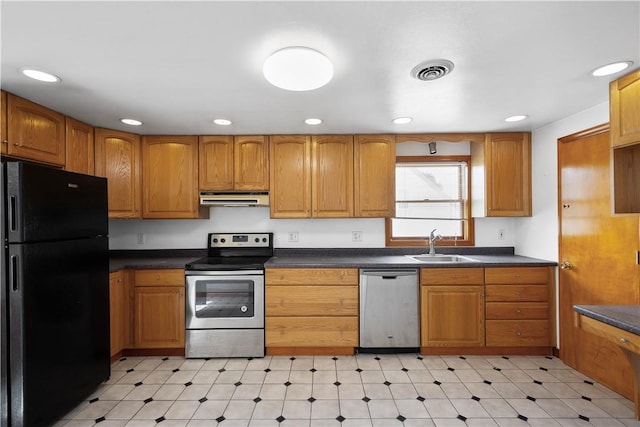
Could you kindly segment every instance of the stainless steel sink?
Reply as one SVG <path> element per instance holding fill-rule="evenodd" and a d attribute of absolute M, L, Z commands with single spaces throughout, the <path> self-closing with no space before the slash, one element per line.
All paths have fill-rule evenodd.
<path fill-rule="evenodd" d="M 477 260 L 463 256 L 459 255 L 448 255 L 444 254 L 440 255 L 436 254 L 436 255 L 421 254 L 419 255 L 405 255 L 408 257 L 418 262 L 425 263 L 459 263 L 478 262 Z"/>

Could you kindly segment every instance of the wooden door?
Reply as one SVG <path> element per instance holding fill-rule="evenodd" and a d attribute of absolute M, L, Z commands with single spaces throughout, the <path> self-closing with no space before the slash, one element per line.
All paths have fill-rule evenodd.
<path fill-rule="evenodd" d="M 100 128 L 95 128 L 95 175 L 108 178 L 108 196 L 109 218 L 141 218 L 141 170 L 140 135 Z"/>
<path fill-rule="evenodd" d="M 353 217 L 353 135 L 323 135 L 312 137 L 312 217 Z"/>
<path fill-rule="evenodd" d="M 6 155 L 7 151 L 8 142 L 7 129 L 7 93 L 3 91 L 0 91 L 0 155 Z"/>
<path fill-rule="evenodd" d="M 250 136 L 234 136 L 234 190 L 269 190 L 269 155 L 267 137 L 258 135 Z"/>
<path fill-rule="evenodd" d="M 66 137 L 66 151 L 65 170 L 80 173 L 94 175 L 94 131 L 93 127 L 89 125 L 69 117 L 65 117 Z"/>
<path fill-rule="evenodd" d="M 302 135 L 278 135 L 270 137 L 270 212 L 272 218 L 305 218 L 311 216 L 311 184 L 310 137 Z"/>
<path fill-rule="evenodd" d="M 604 125 L 560 139 L 558 143 L 560 242 L 560 262 L 565 263 L 559 274 L 560 357 L 565 363 L 604 384 L 629 398 L 633 396 L 633 373 L 621 350 L 603 339 L 575 328 L 573 304 L 639 304 L 639 273 L 636 258 L 638 247 L 638 217 L 611 217 L 610 212 L 610 146 L 608 126 Z"/>
<path fill-rule="evenodd" d="M 354 205 L 356 217 L 393 217 L 395 212 L 395 135 L 356 135 L 354 143 Z"/>
<path fill-rule="evenodd" d="M 62 166 L 65 161 L 65 121 L 63 115 L 47 108 L 11 94 L 7 94 L 8 138 L 7 155 Z"/>
<path fill-rule="evenodd" d="M 233 136 L 217 135 L 199 137 L 199 190 L 233 190 L 234 186 L 234 147 Z"/>
<path fill-rule="evenodd" d="M 142 190 L 142 218 L 197 218 L 205 216 L 208 210 L 200 210 L 198 188 L 198 138 L 194 136 L 142 136 L 142 163 L 143 167 Z"/>
<path fill-rule="evenodd" d="M 184 287 L 163 286 L 159 287 L 135 287 L 135 348 L 179 348 L 184 347 L 185 323 L 185 310 Z"/>
<path fill-rule="evenodd" d="M 502 217 L 507 216 L 531 216 L 532 212 L 531 203 L 531 152 L 530 137 L 528 133 L 491 133 L 486 135 L 486 139 L 484 148 L 486 181 L 486 215 Z"/>
<path fill-rule="evenodd" d="M 421 286 L 421 305 L 422 309 L 421 324 L 421 346 L 426 347 L 441 347 L 445 346 L 462 347 L 466 346 L 481 347 L 485 345 L 484 298 L 484 285 L 455 285 L 453 286 Z"/>
<path fill-rule="evenodd" d="M 611 140 L 612 146 L 623 146 L 636 143 L 640 143 L 640 68 L 610 83 L 610 106 Z"/>

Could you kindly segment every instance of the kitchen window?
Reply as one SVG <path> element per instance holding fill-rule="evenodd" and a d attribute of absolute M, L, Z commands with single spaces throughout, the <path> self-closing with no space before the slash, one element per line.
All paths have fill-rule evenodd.
<path fill-rule="evenodd" d="M 396 196 L 395 217 L 386 219 L 386 246 L 428 246 L 428 237 L 433 228 L 443 239 L 436 242 L 436 246 L 470 246 L 474 244 L 473 221 L 470 212 L 470 156 L 399 156 L 396 160 Z"/>

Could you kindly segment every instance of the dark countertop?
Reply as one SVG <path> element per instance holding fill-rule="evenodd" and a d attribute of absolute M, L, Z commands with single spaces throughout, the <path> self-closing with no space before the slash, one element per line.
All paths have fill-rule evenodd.
<path fill-rule="evenodd" d="M 640 335 L 640 305 L 574 305 L 573 309 L 578 313 L 610 325 L 635 334 Z"/>
<path fill-rule="evenodd" d="M 120 250 L 110 251 L 110 272 L 126 269 L 169 269 L 184 268 L 186 264 L 203 257 L 207 254 L 206 249 L 183 249 L 181 250 L 128 250 L 124 251 Z"/>
<path fill-rule="evenodd" d="M 437 252 L 444 254 L 461 254 L 476 261 L 473 262 L 439 263 L 422 263 L 409 258 L 404 254 L 423 254 L 426 248 L 374 248 L 354 249 L 350 248 L 328 249 L 275 249 L 275 256 L 264 265 L 268 268 L 391 268 L 467 267 L 557 266 L 556 262 L 514 255 L 513 248 L 475 248 L 459 248 L 443 248 Z M 206 255 L 206 249 L 181 249 L 177 250 L 110 250 L 110 272 L 126 269 L 163 269 L 184 268 L 186 264 Z"/>

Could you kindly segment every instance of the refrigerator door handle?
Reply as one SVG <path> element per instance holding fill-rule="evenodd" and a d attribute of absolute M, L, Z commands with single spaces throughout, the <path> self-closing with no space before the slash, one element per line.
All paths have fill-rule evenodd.
<path fill-rule="evenodd" d="M 19 286 L 18 285 L 19 280 L 18 273 L 18 258 L 15 254 L 10 257 L 11 262 L 10 263 L 9 279 L 13 291 L 18 291 Z"/>
<path fill-rule="evenodd" d="M 15 231 L 17 230 L 16 219 L 16 197 L 17 196 L 14 195 L 10 196 L 10 197 L 9 216 L 10 231 Z"/>

